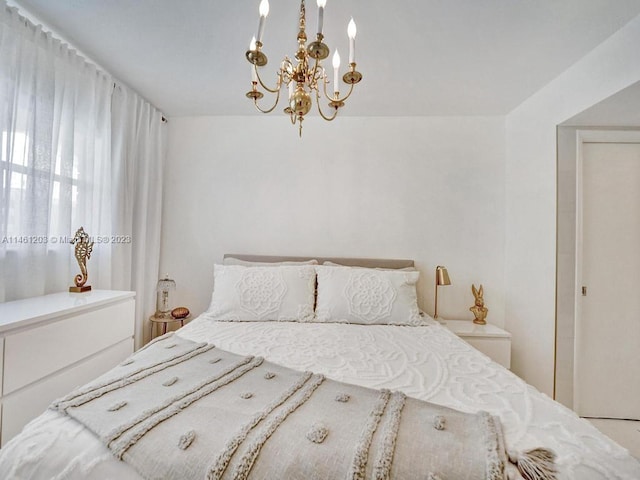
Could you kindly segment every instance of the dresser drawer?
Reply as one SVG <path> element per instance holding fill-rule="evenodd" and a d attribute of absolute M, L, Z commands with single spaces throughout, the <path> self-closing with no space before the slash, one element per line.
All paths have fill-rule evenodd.
<path fill-rule="evenodd" d="M 133 322 L 135 303 L 133 297 L 123 301 L 91 310 L 40 326 L 5 336 L 4 355 L 4 364 L 3 395 L 7 395 L 16 390 L 83 359 L 92 354 L 133 336 Z"/>
<path fill-rule="evenodd" d="M 0 373 L 3 372 L 4 354 L 4 337 L 0 337 Z M 0 398 L 2 397 L 3 391 L 3 386 L 1 381 L 0 383 Z"/>
<path fill-rule="evenodd" d="M 24 427 L 24 425 L 44 411 L 54 400 L 63 396 L 77 387 L 86 383 L 109 370 L 133 352 L 133 338 L 128 338 L 92 356 L 81 363 L 50 376 L 44 380 L 7 396 L 3 399 L 2 410 L 2 422 L 1 437 L 3 446 Z"/>

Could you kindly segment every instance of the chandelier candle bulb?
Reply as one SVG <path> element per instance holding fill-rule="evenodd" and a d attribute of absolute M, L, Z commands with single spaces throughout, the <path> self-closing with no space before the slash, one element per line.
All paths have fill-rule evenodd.
<path fill-rule="evenodd" d="M 266 18 L 269 12 L 269 5 L 268 0 L 262 0 L 259 6 L 259 11 L 260 15 L 258 31 L 257 37 L 257 41 L 262 42 L 262 39 L 264 31 L 264 26 Z"/>
<path fill-rule="evenodd" d="M 326 4 L 326 0 L 317 0 L 318 10 L 318 23 L 317 32 L 320 36 L 321 35 L 323 30 L 323 26 L 324 8 Z"/>
<path fill-rule="evenodd" d="M 334 70 L 334 91 L 336 95 L 338 94 L 339 90 L 339 76 L 340 58 L 339 54 L 337 48 L 333 56 L 332 63 Z"/>
<path fill-rule="evenodd" d="M 354 65 L 355 61 L 355 39 L 357 31 L 356 25 L 352 17 L 348 25 L 348 33 L 350 49 L 349 52 L 349 63 Z"/>

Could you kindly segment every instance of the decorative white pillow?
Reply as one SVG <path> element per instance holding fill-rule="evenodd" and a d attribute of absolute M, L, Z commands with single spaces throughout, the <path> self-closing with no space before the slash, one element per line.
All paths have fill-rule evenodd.
<path fill-rule="evenodd" d="M 314 320 L 315 281 L 315 266 L 276 266 L 271 268 L 228 265 L 214 265 L 214 289 L 207 316 L 215 320 L 230 321 L 298 321 L 305 322 Z"/>
<path fill-rule="evenodd" d="M 382 270 L 403 271 L 416 271 L 416 267 L 391 268 L 379 267 L 375 267 L 376 270 Z M 336 267 L 343 266 L 348 266 L 337 263 L 329 261 L 324 261 L 322 265 L 327 266 L 332 266 Z M 365 267 L 350 267 L 353 268 L 367 268 Z"/>
<path fill-rule="evenodd" d="M 316 266 L 317 283 L 316 322 L 338 322 L 364 324 L 417 325 L 424 324 L 418 308 L 416 286 L 419 276 L 419 271 L 406 271 L 384 270 L 354 267 L 326 266 Z"/>

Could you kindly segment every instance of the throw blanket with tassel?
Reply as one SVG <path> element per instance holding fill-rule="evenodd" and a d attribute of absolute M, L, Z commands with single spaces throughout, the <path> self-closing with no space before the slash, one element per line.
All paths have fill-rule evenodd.
<path fill-rule="evenodd" d="M 530 480 L 554 479 L 553 453 L 540 448 L 520 456 L 506 453 L 499 420 L 487 413 L 469 414 L 408 397 L 400 392 L 370 389 L 329 380 L 322 375 L 297 371 L 270 363 L 259 357 L 242 356 L 221 350 L 210 344 L 197 343 L 169 334 L 142 349 L 105 375 L 54 403 L 51 407 L 75 419 L 98 436 L 116 457 L 129 463 L 143 477 L 149 479 L 387 479 L 426 480 L 476 479 L 499 480 L 521 476 Z M 520 473 L 508 473 L 510 463 L 517 463 Z"/>

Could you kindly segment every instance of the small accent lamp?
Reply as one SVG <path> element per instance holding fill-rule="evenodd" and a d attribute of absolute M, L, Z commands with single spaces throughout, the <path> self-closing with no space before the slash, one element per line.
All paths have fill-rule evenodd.
<path fill-rule="evenodd" d="M 434 318 L 437 319 L 438 317 L 438 286 L 442 286 L 451 285 L 451 282 L 446 267 L 442 266 L 437 266 L 435 276 L 435 303 Z"/>
<path fill-rule="evenodd" d="M 169 317 L 171 311 L 170 300 L 170 292 L 175 291 L 176 287 L 176 284 L 174 280 L 170 279 L 167 273 L 164 278 L 158 281 L 156 290 L 157 292 L 157 300 L 155 317 Z"/>

